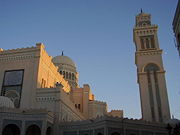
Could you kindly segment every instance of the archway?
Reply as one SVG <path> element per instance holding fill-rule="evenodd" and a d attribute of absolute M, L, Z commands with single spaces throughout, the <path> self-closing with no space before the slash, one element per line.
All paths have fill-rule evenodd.
<path fill-rule="evenodd" d="M 101 133 L 97 133 L 97 135 L 104 135 Z"/>
<path fill-rule="evenodd" d="M 114 132 L 110 135 L 120 135 L 120 133 L 116 132 Z"/>
<path fill-rule="evenodd" d="M 41 135 L 41 131 L 39 127 L 36 125 L 32 125 L 28 127 L 26 131 L 26 135 Z"/>
<path fill-rule="evenodd" d="M 5 127 L 3 130 L 2 135 L 20 135 L 20 130 L 18 126 L 14 124 L 10 124 L 6 126 Z"/>
<path fill-rule="evenodd" d="M 52 131 L 51 127 L 48 127 L 46 131 L 46 135 L 52 135 Z"/>
<path fill-rule="evenodd" d="M 159 71 L 160 69 L 157 65 L 153 63 L 149 63 L 149 64 L 145 66 L 144 70 L 145 72 L 152 71 Z"/>

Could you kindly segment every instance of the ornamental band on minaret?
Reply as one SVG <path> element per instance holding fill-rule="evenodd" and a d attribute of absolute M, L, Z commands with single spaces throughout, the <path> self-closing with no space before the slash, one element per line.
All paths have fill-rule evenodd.
<path fill-rule="evenodd" d="M 149 14 L 143 13 L 141 10 L 141 13 L 136 16 L 136 22 L 135 26 L 133 30 L 133 35 L 134 41 L 136 48 L 135 59 L 135 63 L 137 67 L 137 75 L 140 92 L 141 103 L 142 119 L 149 121 L 164 122 L 170 119 L 170 114 L 168 98 L 166 84 L 165 75 L 165 71 L 163 66 L 162 53 L 162 49 L 159 48 L 158 38 L 157 33 L 158 26 L 156 25 L 151 24 L 151 15 Z"/>

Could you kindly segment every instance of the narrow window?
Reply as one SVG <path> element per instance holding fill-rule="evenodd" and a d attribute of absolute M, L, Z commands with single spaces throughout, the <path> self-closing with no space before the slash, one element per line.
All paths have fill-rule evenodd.
<path fill-rule="evenodd" d="M 42 77 L 41 88 L 43 88 L 44 83 L 44 79 Z"/>
<path fill-rule="evenodd" d="M 46 80 L 44 80 L 44 89 L 46 86 Z"/>
<path fill-rule="evenodd" d="M 146 40 L 146 48 L 149 49 L 150 47 L 149 43 L 149 39 L 147 37 Z"/>
<path fill-rule="evenodd" d="M 151 48 L 155 48 L 154 37 L 151 37 Z"/>
<path fill-rule="evenodd" d="M 65 78 L 65 71 L 63 71 L 63 78 Z"/>
<path fill-rule="evenodd" d="M 141 49 L 145 49 L 144 45 L 144 41 L 142 37 L 140 40 L 141 40 Z"/>
<path fill-rule="evenodd" d="M 78 104 L 78 109 L 80 109 L 80 104 Z"/>
<path fill-rule="evenodd" d="M 66 79 L 68 79 L 68 72 L 66 72 Z"/>
<path fill-rule="evenodd" d="M 60 71 L 61 76 L 62 75 L 62 71 Z"/>
<path fill-rule="evenodd" d="M 69 73 L 69 79 L 71 79 L 71 73 Z"/>
<path fill-rule="evenodd" d="M 74 73 L 72 73 L 72 80 L 74 80 Z"/>

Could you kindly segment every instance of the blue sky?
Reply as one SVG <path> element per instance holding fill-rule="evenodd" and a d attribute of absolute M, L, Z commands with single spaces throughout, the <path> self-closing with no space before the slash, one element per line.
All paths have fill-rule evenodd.
<path fill-rule="evenodd" d="M 160 46 L 164 51 L 163 58 L 166 71 L 166 78 L 170 104 L 171 112 L 175 117 L 180 119 L 180 106 L 179 102 L 180 96 L 180 60 L 174 44 L 174 38 L 172 28 L 172 22 L 178 0 L 95 0 L 14 0 L 0 0 L 0 47 L 4 49 L 19 48 L 24 47 L 33 46 L 38 42 L 42 42 L 45 44 L 47 52 L 52 56 L 60 55 L 62 50 L 64 50 L 64 54 L 72 58 L 76 63 L 79 74 L 79 80 L 80 86 L 87 83 L 90 85 L 93 92 L 96 96 L 97 100 L 105 101 L 109 104 L 109 109 L 123 109 L 124 111 L 125 117 L 134 118 L 141 118 L 140 101 L 136 74 L 136 68 L 134 60 L 135 46 L 133 42 L 133 29 L 135 22 L 135 16 L 139 13 L 141 8 L 146 12 L 152 14 L 152 23 L 160 25 L 158 33 Z"/>

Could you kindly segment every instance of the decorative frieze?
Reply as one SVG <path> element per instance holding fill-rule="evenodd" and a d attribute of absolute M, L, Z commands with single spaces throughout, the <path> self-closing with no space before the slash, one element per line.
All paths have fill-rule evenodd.
<path fill-rule="evenodd" d="M 137 56 L 151 55 L 162 54 L 162 50 L 150 50 L 146 51 L 139 51 L 134 54 Z"/>

